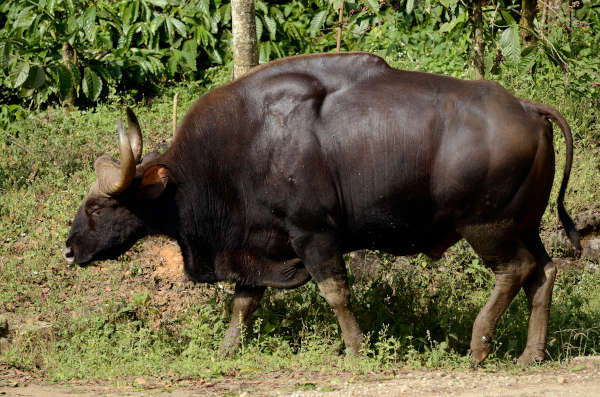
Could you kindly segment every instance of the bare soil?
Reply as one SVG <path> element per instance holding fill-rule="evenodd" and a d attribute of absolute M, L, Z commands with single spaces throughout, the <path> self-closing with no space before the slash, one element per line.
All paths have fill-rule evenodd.
<path fill-rule="evenodd" d="M 500 371 L 488 372 L 480 369 L 461 371 L 435 370 L 400 370 L 395 373 L 382 373 L 357 376 L 351 373 L 322 374 L 318 373 L 264 374 L 256 378 L 243 378 L 225 377 L 211 381 L 182 379 L 172 382 L 150 378 L 121 379 L 118 383 L 100 382 L 72 382 L 56 384 L 44 384 L 22 372 L 0 367 L 0 396 L 37 396 L 41 397 L 74 396 L 80 397 L 103 396 L 172 396 L 177 397 L 200 396 L 291 396 L 299 397 L 318 396 L 359 396 L 363 397 L 382 396 L 462 396 L 466 397 L 505 396 L 533 397 L 538 396 L 600 396 L 600 356 L 575 358 L 571 363 L 559 368 L 540 368 L 514 373 Z"/>

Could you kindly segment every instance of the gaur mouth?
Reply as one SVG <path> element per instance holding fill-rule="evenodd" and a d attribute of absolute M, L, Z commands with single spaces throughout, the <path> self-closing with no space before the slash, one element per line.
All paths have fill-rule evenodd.
<path fill-rule="evenodd" d="M 63 250 L 63 256 L 65 260 L 66 260 L 68 264 L 77 264 L 80 266 L 84 266 L 91 262 L 91 257 L 86 258 L 82 260 L 81 258 L 80 258 L 76 260 L 76 257 L 75 252 L 72 247 L 68 246 Z"/>
<path fill-rule="evenodd" d="M 70 247 L 66 247 L 63 252 L 63 256 L 65 259 L 69 264 L 73 264 L 75 261 L 75 255 L 73 249 Z"/>

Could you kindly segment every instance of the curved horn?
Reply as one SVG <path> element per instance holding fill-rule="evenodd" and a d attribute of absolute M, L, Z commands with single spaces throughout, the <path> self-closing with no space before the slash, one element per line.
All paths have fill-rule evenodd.
<path fill-rule="evenodd" d="M 128 129 L 129 139 L 135 162 L 135 164 L 139 162 L 142 156 L 143 147 L 143 143 L 141 131 L 137 118 L 133 111 L 128 107 L 126 109 Z"/>
<path fill-rule="evenodd" d="M 130 143 L 127 134 L 125 133 L 122 120 L 119 120 L 118 127 L 120 158 L 120 166 L 116 166 L 114 162 L 104 156 L 100 157 L 96 162 L 96 166 L 98 173 L 98 186 L 100 191 L 110 196 L 116 195 L 124 191 L 131 183 L 135 175 L 136 168 L 136 164 Z"/>

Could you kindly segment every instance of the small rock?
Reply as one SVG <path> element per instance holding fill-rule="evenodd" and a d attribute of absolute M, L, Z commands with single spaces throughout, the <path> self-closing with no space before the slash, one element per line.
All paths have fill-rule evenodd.
<path fill-rule="evenodd" d="M 567 382 L 565 377 L 560 376 L 557 378 L 557 382 L 560 384 L 565 384 Z"/>

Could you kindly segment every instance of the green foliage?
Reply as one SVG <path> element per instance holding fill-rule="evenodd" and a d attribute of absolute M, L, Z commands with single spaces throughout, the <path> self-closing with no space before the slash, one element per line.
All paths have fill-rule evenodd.
<path fill-rule="evenodd" d="M 4 25 L 0 30 L 0 84 L 3 88 L 0 103 L 36 106 L 65 100 L 74 88 L 80 104 L 92 104 L 116 91 L 129 90 L 142 94 L 151 94 L 160 85 L 172 80 L 201 78 L 206 67 L 230 62 L 230 4 L 225 0 L 139 0 L 101 1 L 91 5 L 81 0 L 58 0 L 34 2 L 7 0 L 0 5 L 0 19 Z M 342 43 L 342 50 L 366 50 L 385 55 L 397 54 L 399 62 L 409 68 L 467 76 L 469 67 L 471 31 L 465 2 L 449 0 L 406 1 L 391 3 L 368 0 L 345 2 Z M 591 84 L 600 81 L 599 41 L 594 33 L 600 20 L 598 8 L 587 4 L 581 9 L 568 14 L 559 13 L 551 28 L 538 26 L 532 34 L 537 38 L 537 44 L 525 48 L 521 45 L 518 8 L 511 0 L 484 7 L 484 34 L 488 52 L 497 58 L 487 62 L 492 73 L 544 75 L 550 67 L 564 70 L 566 80 L 579 95 L 597 100 L 599 90 Z M 335 47 L 339 0 L 292 0 L 276 3 L 257 0 L 256 19 L 260 63 L 292 54 L 330 51 Z M 60 55 L 63 42 L 73 47 L 77 59 L 75 63 L 63 62 Z M 451 51 L 454 61 L 449 65 L 438 61 L 440 55 Z"/>
<path fill-rule="evenodd" d="M 8 0 L 0 5 L 0 19 L 6 20 L 0 32 L 0 62 L 3 66 L 0 81 L 3 93 L 0 97 L 0 102 L 29 102 L 38 106 L 45 103 L 65 100 L 73 87 L 76 95 L 83 94 L 82 103 L 93 103 L 113 92 L 124 89 L 151 90 L 155 84 L 186 75 L 193 76 L 200 66 L 222 63 L 228 51 L 226 26 L 230 23 L 230 6 L 217 0 L 183 1 L 143 0 L 100 1 L 93 5 L 81 0 L 62 0 L 31 2 Z M 73 47 L 76 60 L 65 63 L 60 55 L 64 42 Z"/>

